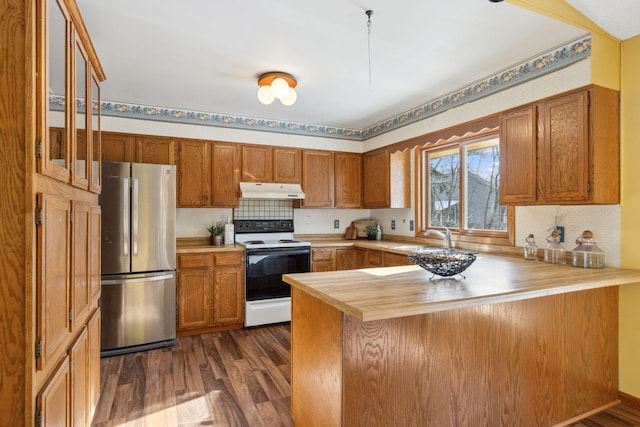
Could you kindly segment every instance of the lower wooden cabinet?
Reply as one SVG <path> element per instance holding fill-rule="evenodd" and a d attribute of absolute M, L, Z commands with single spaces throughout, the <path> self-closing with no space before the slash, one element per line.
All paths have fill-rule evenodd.
<path fill-rule="evenodd" d="M 411 265 L 415 264 L 404 254 L 401 254 L 389 252 L 383 252 L 383 264 L 386 268 L 386 266 L 398 266 Z"/>
<path fill-rule="evenodd" d="M 311 248 L 311 272 L 317 272 L 332 271 L 336 270 L 335 257 L 335 248 Z"/>
<path fill-rule="evenodd" d="M 311 249 L 311 272 L 337 271 L 380 267 L 409 265 L 413 264 L 406 255 L 386 251 L 378 249 L 370 249 L 358 247 L 319 247 Z"/>
<path fill-rule="evenodd" d="M 95 308 L 86 327 L 83 327 L 71 346 L 39 393 L 36 398 L 36 411 L 34 424 L 42 426 L 59 426 L 84 427 L 90 425 L 98 402 L 100 391 L 100 308 Z"/>
<path fill-rule="evenodd" d="M 93 314 L 87 324 L 88 342 L 88 401 L 89 420 L 92 420 L 97 408 L 100 395 L 101 374 L 100 365 L 101 333 L 101 311 L 99 307 Z"/>
<path fill-rule="evenodd" d="M 71 373 L 69 360 L 69 356 L 65 356 L 61 361 L 48 382 L 36 397 L 36 411 L 34 425 L 39 426 L 69 426 L 71 423 L 71 410 L 69 398 L 71 387 Z"/>
<path fill-rule="evenodd" d="M 368 250 L 363 248 L 353 247 L 348 248 L 336 248 L 336 270 L 348 270 L 364 268 L 365 266 L 365 261 L 367 254 Z"/>
<path fill-rule="evenodd" d="M 186 335 L 218 330 L 232 329 L 242 327 L 244 320 L 244 251 L 220 251 L 212 253 L 192 253 L 178 254 L 177 287 L 177 329 L 178 335 Z"/>
<path fill-rule="evenodd" d="M 86 327 L 76 340 L 69 353 L 71 380 L 71 393 L 70 397 L 71 409 L 72 426 L 82 426 L 89 425 L 89 396 L 88 392 L 89 386 L 88 382 L 89 378 L 88 373 L 88 336 Z"/>

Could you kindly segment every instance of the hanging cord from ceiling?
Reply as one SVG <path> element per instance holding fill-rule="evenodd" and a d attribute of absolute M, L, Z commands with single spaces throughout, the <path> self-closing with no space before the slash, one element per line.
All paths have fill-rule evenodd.
<path fill-rule="evenodd" d="M 368 10 L 364 13 L 368 16 L 367 25 L 368 39 L 367 37 L 368 45 L 368 66 L 369 82 L 370 86 L 372 82 L 372 78 L 371 55 L 371 25 L 372 27 L 371 18 L 372 14 L 374 13 L 373 10 Z"/>

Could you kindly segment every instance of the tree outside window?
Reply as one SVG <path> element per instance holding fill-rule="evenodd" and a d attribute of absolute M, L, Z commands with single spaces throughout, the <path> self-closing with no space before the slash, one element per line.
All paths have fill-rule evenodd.
<path fill-rule="evenodd" d="M 426 171 L 425 177 L 428 197 L 427 204 L 427 227 L 446 227 L 462 230 L 481 230 L 506 232 L 508 225 L 507 208 L 499 204 L 499 189 L 500 183 L 499 166 L 500 158 L 498 137 L 493 137 L 488 139 L 466 142 L 451 148 L 424 151 Z"/>

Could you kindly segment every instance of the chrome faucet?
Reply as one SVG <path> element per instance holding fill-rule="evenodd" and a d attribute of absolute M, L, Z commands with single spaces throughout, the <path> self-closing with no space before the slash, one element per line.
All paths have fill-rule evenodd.
<path fill-rule="evenodd" d="M 433 234 L 438 236 L 444 240 L 445 244 L 445 248 L 448 250 L 452 249 L 451 240 L 451 232 L 449 228 L 445 227 L 445 231 L 444 233 L 440 231 L 436 230 L 427 230 L 423 233 L 425 237 Z"/>

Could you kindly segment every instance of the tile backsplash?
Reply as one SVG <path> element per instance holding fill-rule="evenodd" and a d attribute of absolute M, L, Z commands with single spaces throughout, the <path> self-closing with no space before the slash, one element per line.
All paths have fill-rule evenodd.
<path fill-rule="evenodd" d="M 260 199 L 256 200 L 240 199 L 239 206 L 238 208 L 234 209 L 234 219 L 239 220 L 262 219 L 267 220 L 294 219 L 293 200 L 272 200 Z"/>

